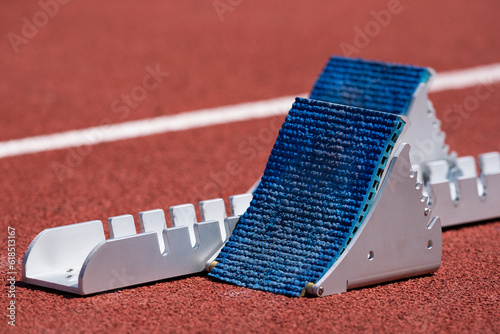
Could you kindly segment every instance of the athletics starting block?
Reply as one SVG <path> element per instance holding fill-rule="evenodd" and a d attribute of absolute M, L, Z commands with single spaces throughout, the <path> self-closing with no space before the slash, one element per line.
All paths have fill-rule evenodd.
<path fill-rule="evenodd" d="M 423 185 L 423 195 L 427 196 L 429 208 L 441 218 L 442 226 L 445 227 L 500 217 L 500 152 L 491 152 L 480 155 L 478 159 L 480 168 L 479 175 L 476 170 L 476 163 L 473 157 L 457 157 L 455 152 L 448 153 L 449 149 L 445 142 L 445 135 L 440 128 L 440 122 L 436 117 L 435 111 L 427 93 L 435 75 L 434 69 L 338 57 L 331 57 L 312 90 L 310 98 L 335 103 L 383 111 L 389 113 L 407 116 L 411 123 L 403 141 L 411 145 L 410 158 L 413 169 L 419 171 L 418 183 Z"/>
<path fill-rule="evenodd" d="M 427 93 L 434 74 L 433 69 L 337 57 L 332 57 L 320 75 L 308 99 L 297 98 L 281 129 L 260 182 L 253 193 L 230 197 L 231 216 L 227 217 L 222 198 L 200 202 L 201 222 L 197 222 L 193 204 L 170 207 L 172 227 L 168 228 L 163 210 L 144 211 L 139 216 L 141 232 L 137 234 L 133 216 L 127 215 L 108 219 L 110 238 L 105 240 L 102 222 L 94 221 L 44 230 L 30 244 L 23 261 L 23 282 L 83 295 L 204 271 L 223 281 L 250 288 L 292 296 L 324 296 L 344 292 L 350 289 L 434 272 L 440 267 L 442 248 L 441 227 L 500 217 L 500 153 L 494 152 L 479 155 L 479 173 L 473 157 L 458 157 L 449 150 Z"/>

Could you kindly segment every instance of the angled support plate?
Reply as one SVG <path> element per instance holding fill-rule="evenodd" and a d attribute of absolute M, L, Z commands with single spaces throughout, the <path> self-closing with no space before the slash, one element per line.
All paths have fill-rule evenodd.
<path fill-rule="evenodd" d="M 441 261 L 442 243 L 440 219 L 430 214 L 425 202 L 421 200 L 421 191 L 416 186 L 416 173 L 412 171 L 409 156 L 410 148 L 408 144 L 401 144 L 393 156 L 387 173 L 379 191 L 373 207 L 362 225 L 349 245 L 332 267 L 314 284 L 310 284 L 307 288 L 307 292 L 314 295 L 323 296 L 341 293 L 351 289 L 399 279 L 431 273 L 437 270 L 440 266 Z"/>

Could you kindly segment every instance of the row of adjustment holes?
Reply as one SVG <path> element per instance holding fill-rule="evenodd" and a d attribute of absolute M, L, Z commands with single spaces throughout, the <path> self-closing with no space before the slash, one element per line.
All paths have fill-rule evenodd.
<path fill-rule="evenodd" d="M 374 259 L 374 251 L 369 251 L 367 257 L 369 261 L 370 259 L 370 261 Z M 429 249 L 431 249 L 433 246 L 433 242 L 432 240 L 428 240 L 426 244 L 426 248 Z"/>
<path fill-rule="evenodd" d="M 431 249 L 433 245 L 433 241 L 432 240 L 428 240 L 426 244 L 426 248 L 429 249 Z M 423 184 L 419 182 L 417 183 L 416 184 L 416 189 L 419 190 L 421 189 L 422 185 Z M 429 208 L 425 208 L 424 213 L 425 216 L 429 215 L 430 211 L 430 209 Z M 373 259 L 373 251 L 370 251 L 368 257 L 369 260 Z M 414 170 L 410 171 L 410 177 L 412 177 L 412 178 L 416 175 L 416 171 L 412 171 Z M 428 114 L 432 114 L 432 110 L 428 110 Z"/>

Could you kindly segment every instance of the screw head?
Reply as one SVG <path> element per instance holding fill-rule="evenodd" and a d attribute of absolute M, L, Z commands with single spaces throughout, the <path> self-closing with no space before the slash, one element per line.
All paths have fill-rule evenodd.
<path fill-rule="evenodd" d="M 208 272 L 211 272 L 215 267 L 218 263 L 218 261 L 212 261 L 212 263 L 210 264 Z"/>
<path fill-rule="evenodd" d="M 431 210 L 429 208 L 425 208 L 424 213 L 425 216 L 428 216 L 430 214 Z"/>
<path fill-rule="evenodd" d="M 322 296 L 324 292 L 324 288 L 323 287 L 319 287 L 317 290 L 317 294 L 318 296 Z"/>

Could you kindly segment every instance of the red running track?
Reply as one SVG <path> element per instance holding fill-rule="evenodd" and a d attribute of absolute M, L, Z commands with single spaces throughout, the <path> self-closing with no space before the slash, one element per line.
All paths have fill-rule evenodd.
<path fill-rule="evenodd" d="M 0 14 L 1 43 L 0 62 L 1 83 L 0 141 L 93 126 L 108 118 L 113 123 L 292 94 L 308 91 L 330 54 L 341 54 L 340 43 L 354 44 L 355 27 L 363 28 L 374 19 L 370 11 L 379 12 L 394 1 L 290 2 L 282 5 L 262 1 L 242 2 L 220 20 L 212 1 L 154 2 L 139 5 L 131 1 L 105 3 L 74 1 L 59 6 L 59 11 L 15 52 L 6 35 L 12 32 L 22 36 L 23 16 L 30 20 L 42 9 L 37 2 L 8 2 Z M 499 220 L 446 230 L 443 235 L 443 265 L 435 274 L 376 286 L 324 298 L 290 298 L 220 283 L 202 274 L 130 288 L 83 298 L 23 284 L 20 280 L 20 262 L 17 266 L 16 305 L 16 328 L 22 332 L 89 332 L 118 330 L 125 332 L 393 332 L 500 332 L 499 300 L 500 224 Z M 52 167 L 54 162 L 63 163 L 76 151 L 64 150 L 0 159 L 0 200 L 4 242 L 9 226 L 16 228 L 17 256 L 19 262 L 32 239 L 45 228 L 148 210 L 215 197 L 225 197 L 246 191 L 262 172 L 274 138 L 283 116 L 166 134 L 87 147 L 88 154 L 58 178 Z M 361 57 L 434 67 L 438 72 L 499 62 L 500 56 L 498 39 L 500 2 L 492 1 L 400 1 L 400 12 L 391 16 L 391 22 L 358 51 Z M 499 85 L 493 85 L 491 96 L 459 121 L 450 119 L 452 104 L 462 104 L 467 97 L 475 94 L 474 88 L 430 94 L 448 136 L 447 143 L 461 155 L 473 155 L 500 149 Z M 143 83 L 148 68 L 158 65 L 169 75 L 136 106 L 118 110 L 111 103 Z M 226 169 L 228 161 L 236 161 L 241 167 L 238 174 L 222 180 L 216 188 L 205 187 Z M 3 241 L 0 276 L 7 290 L 6 245 Z M 253 137 L 256 141 L 255 154 L 242 153 L 241 147 L 248 146 Z M 10 299 L 2 292 L 1 303 L 4 313 Z M 10 329 L 4 317 L 3 331 Z"/>

